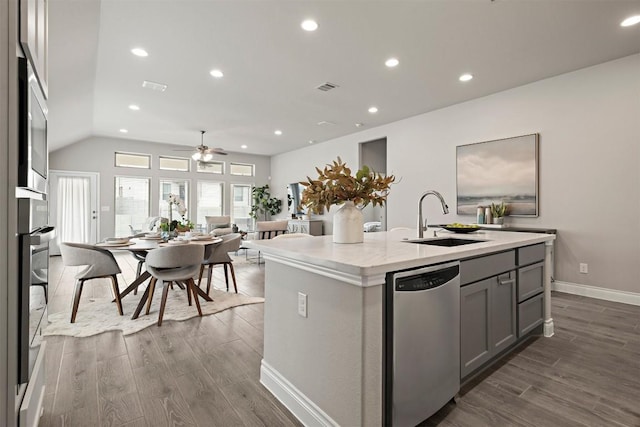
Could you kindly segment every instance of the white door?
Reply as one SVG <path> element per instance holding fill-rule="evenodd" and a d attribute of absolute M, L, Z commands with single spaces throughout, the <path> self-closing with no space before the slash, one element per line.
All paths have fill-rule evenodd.
<path fill-rule="evenodd" d="M 100 176 L 96 173 L 86 172 L 50 171 L 49 180 L 49 200 L 50 222 L 55 225 L 57 232 L 57 237 L 50 245 L 50 255 L 60 255 L 59 245 L 60 242 L 70 242 L 94 244 L 98 237 L 98 180 Z"/>

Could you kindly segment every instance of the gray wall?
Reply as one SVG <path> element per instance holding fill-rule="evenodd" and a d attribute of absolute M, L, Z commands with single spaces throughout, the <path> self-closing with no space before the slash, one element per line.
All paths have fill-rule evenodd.
<path fill-rule="evenodd" d="M 476 222 L 474 217 L 455 215 L 456 187 L 456 146 L 477 142 L 539 132 L 539 184 L 540 216 L 536 218 L 508 218 L 513 225 L 558 228 L 555 275 L 558 280 L 636 293 L 640 293 L 637 268 L 640 251 L 640 54 L 637 54 L 400 121 L 272 157 L 272 187 L 279 189 L 314 172 L 314 167 L 329 163 L 338 155 L 352 167 L 358 165 L 358 143 L 387 137 L 387 172 L 396 175 L 399 182 L 393 186 L 388 200 L 387 217 L 388 227 L 406 226 L 415 228 L 419 195 L 427 189 L 436 189 L 443 194 L 453 213 L 444 217 L 435 199 L 425 201 L 426 216 L 430 222 Z M 323 217 L 327 234 L 331 229 L 332 210 Z M 589 263 L 589 274 L 580 274 L 578 267 L 581 262 Z"/>
<path fill-rule="evenodd" d="M 259 186 L 269 183 L 270 173 L 270 157 L 238 153 L 230 153 L 219 158 L 226 163 L 225 174 L 221 175 L 195 172 L 195 162 L 191 161 L 191 172 L 166 171 L 158 169 L 158 155 L 182 157 L 190 157 L 191 151 L 177 152 L 173 149 L 188 149 L 189 147 L 115 138 L 99 137 L 92 137 L 65 147 L 50 153 L 50 169 L 56 170 L 94 172 L 99 173 L 99 208 L 100 220 L 99 239 L 114 235 L 115 176 L 151 177 L 151 186 L 150 211 L 152 216 L 157 215 L 159 203 L 159 179 L 173 178 L 190 180 L 189 187 L 189 204 L 187 216 L 195 220 L 195 206 L 197 184 L 197 180 L 208 180 L 216 182 L 225 182 L 223 195 L 225 214 L 229 214 L 230 204 L 230 184 L 254 184 Z M 115 151 L 122 152 L 152 154 L 151 169 L 122 168 L 114 166 L 114 155 Z M 232 176 L 228 174 L 228 166 L 230 162 L 255 164 L 256 177 Z M 283 206 L 286 206 L 286 192 L 283 197 Z M 108 207 L 108 211 L 103 210 Z"/>

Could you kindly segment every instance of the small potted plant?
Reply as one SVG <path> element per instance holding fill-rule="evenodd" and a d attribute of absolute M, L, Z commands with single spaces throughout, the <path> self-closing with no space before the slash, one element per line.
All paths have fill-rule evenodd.
<path fill-rule="evenodd" d="M 507 207 L 503 201 L 499 204 L 491 203 L 491 208 L 490 208 L 493 220 L 493 224 L 497 224 L 502 225 L 504 222 L 504 216 L 506 215 Z"/>
<path fill-rule="evenodd" d="M 332 164 L 327 164 L 323 170 L 316 167 L 318 178 L 314 179 L 307 177 L 307 181 L 300 182 L 305 188 L 302 194 L 301 205 L 307 207 L 310 213 L 322 214 L 325 207 L 328 211 L 332 205 L 343 205 L 335 214 L 333 220 L 333 242 L 338 243 L 358 243 L 363 241 L 363 216 L 360 209 L 369 204 L 384 206 L 389 193 L 390 185 L 396 180 L 393 175 L 385 176 L 372 170 L 365 165 L 352 176 L 350 167 L 349 169 L 339 156 Z"/>

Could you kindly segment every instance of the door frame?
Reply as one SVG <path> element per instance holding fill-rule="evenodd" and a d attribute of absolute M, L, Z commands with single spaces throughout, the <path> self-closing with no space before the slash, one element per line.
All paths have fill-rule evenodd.
<path fill-rule="evenodd" d="M 99 205 L 100 197 L 99 193 L 100 189 L 100 174 L 96 172 L 73 171 L 61 170 L 49 170 L 49 209 L 50 215 L 49 220 L 53 225 L 55 219 L 57 223 L 57 212 L 52 202 L 57 202 L 57 183 L 59 178 L 63 176 L 86 177 L 90 178 L 90 185 L 92 194 L 91 201 L 95 219 L 91 228 L 90 237 L 90 241 L 98 241 L 100 230 L 100 222 Z M 59 247 L 54 241 L 50 246 L 50 256 L 55 255 L 60 255 Z"/>

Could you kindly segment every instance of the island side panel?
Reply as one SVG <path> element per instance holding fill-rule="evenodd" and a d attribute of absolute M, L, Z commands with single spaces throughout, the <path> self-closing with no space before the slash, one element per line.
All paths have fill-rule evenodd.
<path fill-rule="evenodd" d="M 265 313 L 263 362 L 285 379 L 332 420 L 339 425 L 360 425 L 371 424 L 380 425 L 380 418 L 369 411 L 380 412 L 381 366 L 381 286 L 363 288 L 267 259 L 265 277 Z M 308 318 L 298 315 L 298 292 L 306 294 L 308 299 Z M 370 315 L 377 319 L 371 328 L 364 326 Z M 363 390 L 373 390 L 371 396 L 367 395 L 366 404 Z M 365 369 L 372 374 L 370 378 L 364 378 Z"/>

